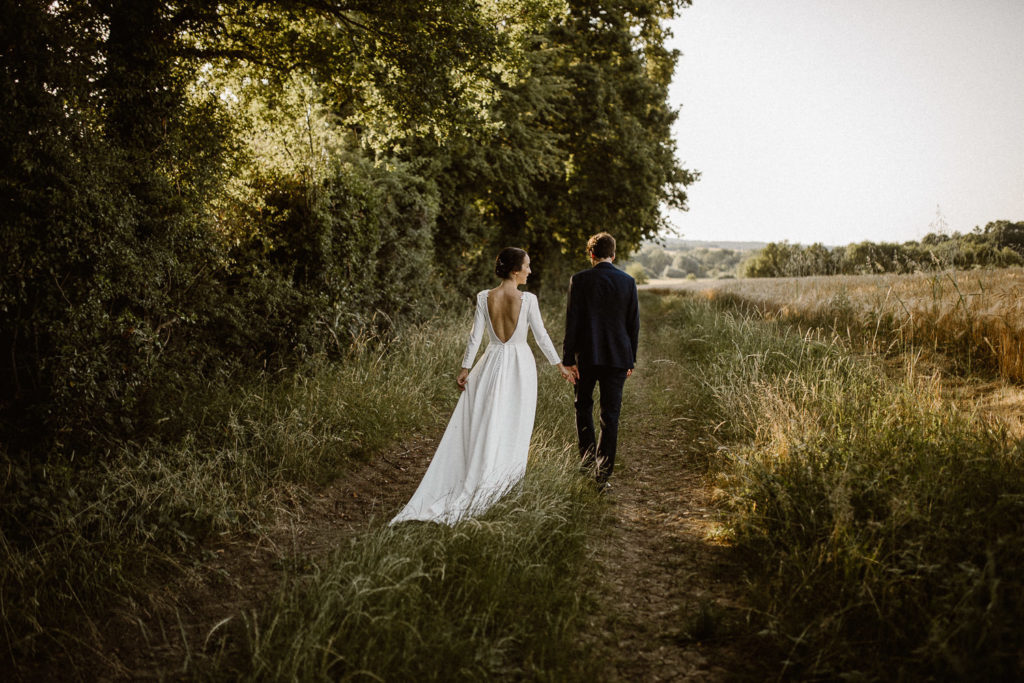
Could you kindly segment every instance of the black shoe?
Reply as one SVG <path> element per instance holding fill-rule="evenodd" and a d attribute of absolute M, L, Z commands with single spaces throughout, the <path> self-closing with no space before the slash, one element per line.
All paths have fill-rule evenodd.
<path fill-rule="evenodd" d="M 599 481 L 596 483 L 596 487 L 598 494 L 603 495 L 608 493 L 611 488 L 610 484 L 606 481 Z"/>

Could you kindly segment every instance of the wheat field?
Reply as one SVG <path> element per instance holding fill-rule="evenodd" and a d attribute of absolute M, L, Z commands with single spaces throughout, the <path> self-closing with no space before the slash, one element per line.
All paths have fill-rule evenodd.
<path fill-rule="evenodd" d="M 764 317 L 827 328 L 836 338 L 845 339 L 873 353 L 916 349 L 942 352 L 959 372 L 990 372 L 1015 382 L 1024 381 L 1024 268 L 1009 268 L 925 273 L 720 280 L 652 282 L 650 288 L 676 287 L 695 291 L 713 301 L 731 302 L 754 308 Z"/>

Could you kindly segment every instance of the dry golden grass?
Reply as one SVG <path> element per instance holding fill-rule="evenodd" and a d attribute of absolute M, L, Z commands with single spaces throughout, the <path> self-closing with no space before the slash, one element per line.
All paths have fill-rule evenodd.
<path fill-rule="evenodd" d="M 698 291 L 711 300 L 727 300 L 755 308 L 766 317 L 823 327 L 836 336 L 875 353 L 919 349 L 938 351 L 948 357 L 958 371 L 989 371 L 1016 382 L 1024 382 L 1024 269 L 1016 268 L 925 273 L 791 278 L 652 282 L 651 287 L 672 287 Z"/>

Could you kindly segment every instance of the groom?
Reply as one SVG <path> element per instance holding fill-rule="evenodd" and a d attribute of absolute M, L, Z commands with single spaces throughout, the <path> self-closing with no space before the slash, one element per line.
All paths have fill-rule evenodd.
<path fill-rule="evenodd" d="M 597 465 L 596 476 L 599 488 L 603 489 L 613 469 L 615 457 L 619 416 L 624 382 L 632 373 L 636 358 L 639 328 L 638 295 L 634 279 L 613 265 L 616 243 L 610 234 L 603 232 L 590 237 L 587 244 L 587 252 L 593 267 L 575 274 L 570 280 L 563 351 L 563 364 L 573 373 L 577 432 L 583 469 Z M 601 438 L 596 438 L 593 418 L 593 390 L 599 384 Z"/>

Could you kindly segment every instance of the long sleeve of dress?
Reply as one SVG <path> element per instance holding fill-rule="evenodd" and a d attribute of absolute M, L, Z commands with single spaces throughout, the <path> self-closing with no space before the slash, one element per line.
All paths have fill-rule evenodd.
<path fill-rule="evenodd" d="M 546 358 L 550 364 L 554 365 L 560 362 L 560 357 L 551 340 L 544 326 L 539 307 L 539 302 L 535 296 L 531 294 L 528 295 L 530 299 L 528 311 L 528 322 L 529 326 L 533 332 L 535 340 Z"/>
<path fill-rule="evenodd" d="M 485 317 L 487 314 L 485 305 L 481 305 L 481 298 L 479 294 L 477 295 L 475 313 L 473 326 L 468 341 L 461 367 L 466 368 L 471 368 L 474 361 L 482 339 L 486 323 Z"/>

